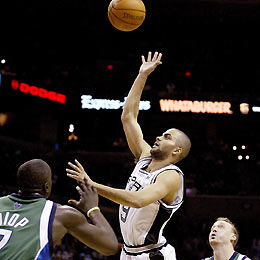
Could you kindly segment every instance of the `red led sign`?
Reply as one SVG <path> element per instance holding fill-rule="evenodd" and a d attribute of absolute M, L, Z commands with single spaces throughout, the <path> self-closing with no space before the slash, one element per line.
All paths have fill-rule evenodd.
<path fill-rule="evenodd" d="M 21 92 L 26 93 L 28 93 L 34 96 L 38 96 L 42 98 L 46 98 L 52 101 L 53 101 L 64 104 L 66 101 L 66 96 L 63 94 L 58 93 L 53 91 L 49 91 L 45 89 L 36 87 L 37 86 L 31 86 L 25 83 L 20 83 L 16 80 L 12 80 L 11 82 L 11 86 L 14 90 L 18 90 L 17 89 Z"/>

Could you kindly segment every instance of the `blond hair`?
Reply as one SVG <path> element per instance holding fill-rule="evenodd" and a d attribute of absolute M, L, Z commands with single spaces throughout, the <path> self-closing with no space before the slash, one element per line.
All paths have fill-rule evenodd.
<path fill-rule="evenodd" d="M 236 239 L 231 241 L 231 242 L 233 246 L 234 247 L 235 247 L 238 241 L 239 237 L 239 232 L 235 224 L 228 219 L 229 218 L 224 217 L 220 217 L 215 220 L 217 221 L 223 221 L 229 223 L 231 225 L 233 233 L 236 235 Z"/>

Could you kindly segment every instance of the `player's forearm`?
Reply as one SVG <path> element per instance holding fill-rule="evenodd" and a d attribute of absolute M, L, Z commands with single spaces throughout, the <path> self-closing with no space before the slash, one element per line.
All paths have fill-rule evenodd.
<path fill-rule="evenodd" d="M 127 119 L 128 116 L 134 116 L 134 118 L 137 118 L 139 109 L 139 105 L 142 93 L 148 76 L 144 73 L 139 73 L 134 82 L 128 94 L 124 107 L 121 119 L 123 119 L 121 120 Z"/>
<path fill-rule="evenodd" d="M 112 228 L 101 212 L 97 210 L 95 210 L 90 213 L 90 218 L 92 222 L 98 229 L 96 234 L 99 234 L 96 236 L 100 238 L 99 245 L 100 243 L 100 250 L 102 250 L 102 254 L 107 255 L 113 255 L 117 253 L 118 249 L 118 241 L 114 232 Z"/>
<path fill-rule="evenodd" d="M 97 183 L 94 182 L 93 185 L 97 190 L 99 195 L 108 199 L 118 204 L 119 204 L 132 207 L 139 207 L 139 201 L 136 195 L 136 192 L 119 189 L 114 188 L 110 187 Z"/>

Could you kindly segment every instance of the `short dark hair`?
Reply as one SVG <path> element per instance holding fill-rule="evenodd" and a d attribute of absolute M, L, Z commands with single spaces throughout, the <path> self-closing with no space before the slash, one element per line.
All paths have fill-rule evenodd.
<path fill-rule="evenodd" d="M 23 164 L 18 168 L 17 177 L 17 184 L 19 189 L 24 190 L 33 189 L 37 189 L 42 188 L 45 183 L 46 183 L 48 179 L 51 174 L 51 170 L 49 165 L 44 161 L 40 159 L 33 159 L 28 161 Z"/>

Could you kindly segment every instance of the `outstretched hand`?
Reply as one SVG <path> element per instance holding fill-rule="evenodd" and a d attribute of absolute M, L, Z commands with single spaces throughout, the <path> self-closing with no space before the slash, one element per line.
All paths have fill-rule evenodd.
<path fill-rule="evenodd" d="M 139 73 L 143 73 L 147 75 L 147 76 L 152 72 L 153 72 L 158 65 L 162 64 L 161 60 L 162 56 L 162 53 L 155 52 L 152 58 L 152 52 L 148 52 L 148 56 L 146 61 L 144 56 L 140 57 L 142 58 L 142 64 L 140 68 Z"/>
<path fill-rule="evenodd" d="M 70 204 L 76 207 L 84 212 L 86 212 L 90 209 L 94 207 L 98 206 L 98 195 L 96 189 L 89 184 L 86 178 L 84 179 L 84 183 L 80 182 L 76 188 L 80 196 L 80 200 L 79 201 L 73 200 L 72 199 L 67 202 Z"/>
<path fill-rule="evenodd" d="M 70 162 L 68 162 L 68 165 L 73 169 L 70 169 L 66 168 L 67 176 L 74 179 L 78 182 L 83 183 L 85 183 L 84 180 L 86 177 L 87 182 L 91 185 L 93 186 L 93 182 L 85 171 L 82 165 L 76 160 L 75 161 L 76 164 L 74 164 Z"/>

